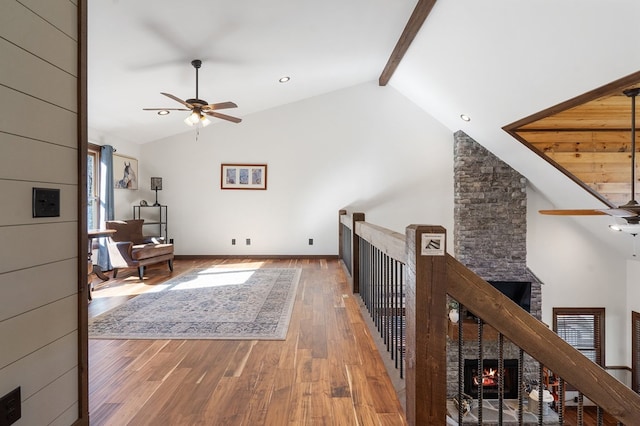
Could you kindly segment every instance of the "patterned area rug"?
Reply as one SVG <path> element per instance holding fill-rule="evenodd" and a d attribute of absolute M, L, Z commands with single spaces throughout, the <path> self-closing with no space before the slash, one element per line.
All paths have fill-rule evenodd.
<path fill-rule="evenodd" d="M 194 270 L 155 287 L 151 292 L 144 293 L 109 311 L 89 321 L 89 338 L 96 339 L 235 339 L 258 340 L 285 340 L 301 271 L 297 268 L 235 269 L 207 268 Z"/>

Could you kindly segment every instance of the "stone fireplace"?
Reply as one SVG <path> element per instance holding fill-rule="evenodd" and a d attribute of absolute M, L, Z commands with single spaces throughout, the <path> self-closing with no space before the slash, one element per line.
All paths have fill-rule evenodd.
<path fill-rule="evenodd" d="M 479 383 L 482 379 L 483 391 L 483 398 L 494 399 L 498 399 L 498 390 L 499 372 L 497 359 L 484 359 L 482 374 L 478 374 L 478 359 L 464 359 L 464 393 L 471 396 L 475 399 L 478 398 L 479 390 Z M 504 369 L 503 374 L 504 398 L 509 399 L 516 399 L 518 396 L 518 359 L 504 359 L 503 362 Z"/>
<path fill-rule="evenodd" d="M 463 132 L 459 131 L 454 134 L 454 254 L 459 261 L 487 281 L 530 283 L 529 311 L 536 319 L 541 319 L 541 283 L 526 266 L 526 179 Z M 450 398 L 457 393 L 458 367 L 458 348 L 457 339 L 450 331 L 447 343 L 447 391 Z M 470 370 L 477 369 L 478 350 L 477 337 L 468 338 L 466 332 L 462 349 L 464 362 Z M 483 359 L 492 360 L 498 359 L 498 341 L 497 334 L 486 331 L 483 340 Z M 525 379 L 529 378 L 535 380 L 538 375 L 538 363 L 526 355 L 523 367 Z M 503 355 L 505 360 L 516 361 L 516 370 L 520 350 L 505 339 Z M 465 328 L 471 329 L 470 337 L 477 328 L 475 321 L 468 318 L 461 318 Z M 514 389 L 517 398 L 517 375 L 510 371 L 510 387 Z M 466 393 L 473 394 L 473 388 L 468 388 Z M 470 366 L 475 362 L 475 367 Z"/>

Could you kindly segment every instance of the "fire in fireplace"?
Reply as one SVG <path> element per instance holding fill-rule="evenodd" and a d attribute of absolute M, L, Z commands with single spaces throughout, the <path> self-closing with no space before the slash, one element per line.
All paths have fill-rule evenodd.
<path fill-rule="evenodd" d="M 480 382 L 482 382 L 483 390 L 483 398 L 494 399 L 498 399 L 499 376 L 498 359 L 484 359 L 482 372 L 478 372 L 478 359 L 465 359 L 464 364 L 464 392 L 474 398 L 478 398 L 478 393 Z M 504 361 L 503 377 L 504 393 L 504 399 L 516 399 L 518 396 L 518 359 L 508 359 Z"/>

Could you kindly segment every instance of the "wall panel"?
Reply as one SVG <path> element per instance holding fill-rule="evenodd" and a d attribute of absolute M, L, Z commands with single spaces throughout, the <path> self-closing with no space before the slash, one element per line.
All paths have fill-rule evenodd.
<path fill-rule="evenodd" d="M 3 196 L 0 213 L 0 310 L 0 396 L 20 385 L 22 393 L 22 418 L 19 425 L 71 425 L 86 414 L 86 390 L 80 376 L 79 359 L 85 365 L 84 348 L 79 331 L 79 309 L 85 306 L 78 291 L 81 284 L 86 285 L 86 251 L 78 237 L 78 200 L 79 186 L 78 147 L 84 145 L 78 140 L 79 118 L 78 96 L 79 20 L 78 1 L 60 0 L 3 0 L 0 4 L 0 142 L 0 192 Z M 61 195 L 61 215 L 53 218 L 32 218 L 32 191 L 33 187 L 59 188 Z"/>
<path fill-rule="evenodd" d="M 66 0 L 49 0 L 45 1 L 39 0 L 21 0 L 22 4 L 54 26 L 73 40 L 77 41 L 77 3 Z"/>
<path fill-rule="evenodd" d="M 46 17 L 39 16 L 16 1 L 10 0 L 4 0 L 2 6 L 2 13 L 0 13 L 0 37 L 4 38 L 39 57 L 73 75 L 77 75 L 77 41 L 46 21 Z M 59 8 L 54 8 L 50 5 L 54 10 Z"/>
<path fill-rule="evenodd" d="M 28 311 L 10 319 L 0 322 L 0 336 L 5 336 L 4 341 L 12 343 L 7 345 L 3 345 L 3 349 L 0 353 L 0 368 L 5 368 L 10 364 L 54 341 L 74 332 L 77 327 L 77 300 L 76 296 L 70 296 L 32 311 Z"/>
<path fill-rule="evenodd" d="M 3 100 L 0 104 L 0 128 L 4 132 L 70 147 L 77 147 L 77 133 L 76 126 L 77 114 L 0 85 L 0 96 Z"/>
<path fill-rule="evenodd" d="M 6 384 L 9 390 L 21 386 L 22 399 L 28 399 L 53 382 L 75 368 L 77 355 L 74 345 L 78 337 L 76 332 L 72 332 L 34 352 L 16 361 L 0 371 L 0 383 Z"/>
<path fill-rule="evenodd" d="M 0 158 L 0 178 L 28 181 L 43 182 L 51 182 L 59 184 L 77 184 L 77 175 L 76 170 L 77 152 L 75 148 L 46 143 L 31 139 L 9 134 L 0 133 L 0 150 L 3 154 Z"/>
<path fill-rule="evenodd" d="M 12 244 L 0 244 L 0 273 L 14 271 L 69 259 L 77 258 L 77 248 L 75 239 L 77 234 L 77 224 L 73 222 L 42 224 L 23 226 L 8 226 L 0 227 L 0 241 L 13 242 Z M 46 276 L 39 279 L 46 280 Z"/>
<path fill-rule="evenodd" d="M 0 304 L 0 321 L 10 318 L 68 296 L 77 292 L 77 282 L 76 277 L 77 259 L 74 258 L 20 270 L 0 275 L 0 298 L 13 301 L 9 304 Z"/>
<path fill-rule="evenodd" d="M 47 425 L 52 424 L 71 425 L 77 417 L 77 408 L 75 417 L 70 415 L 74 413 L 69 409 L 74 407 L 75 401 L 69 397 L 72 391 L 77 388 L 77 372 L 75 369 L 68 372 L 30 398 L 23 401 L 23 424 L 28 425 Z M 61 407 L 66 407 L 62 412 L 59 411 Z M 67 418 L 62 417 L 63 414 Z"/>
<path fill-rule="evenodd" d="M 76 77 L 64 71 L 0 38 L 0 55 L 5 63 L 3 67 L 6 71 L 3 84 L 22 92 L 75 112 L 77 107 L 76 94 Z M 33 120 L 34 116 L 29 118 Z"/>

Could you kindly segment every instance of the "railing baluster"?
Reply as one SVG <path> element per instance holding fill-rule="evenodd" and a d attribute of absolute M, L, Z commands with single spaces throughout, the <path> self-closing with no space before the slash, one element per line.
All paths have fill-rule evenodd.
<path fill-rule="evenodd" d="M 463 386 L 463 379 L 464 381 L 463 372 L 463 332 L 462 309 L 462 305 L 458 303 L 458 315 L 459 319 L 458 324 L 458 402 L 459 400 L 458 409 L 458 424 L 462 426 L 463 410 L 462 402 Z"/>
<path fill-rule="evenodd" d="M 503 422 L 504 396 L 504 337 L 501 332 L 498 337 L 498 421 L 501 426 Z"/>
<path fill-rule="evenodd" d="M 387 350 L 388 352 L 390 348 L 390 321 L 392 312 L 391 308 L 390 287 L 390 281 L 389 277 L 390 271 L 390 261 L 389 257 L 385 254 L 384 256 L 385 260 L 385 271 L 384 275 L 385 279 L 385 289 L 384 296 L 385 314 L 384 316 L 385 342 Z"/>
<path fill-rule="evenodd" d="M 600 406 L 597 406 L 597 424 L 598 426 L 602 426 L 603 424 L 603 414 L 602 410 Z"/>
<path fill-rule="evenodd" d="M 579 426 L 583 426 L 583 418 L 584 398 L 582 392 L 579 392 L 578 397 L 577 418 L 577 425 Z"/>
<path fill-rule="evenodd" d="M 523 426 L 523 412 L 524 408 L 523 406 L 524 394 L 523 390 L 524 378 L 524 352 L 520 347 L 519 351 L 518 370 L 518 383 L 520 383 L 518 390 L 518 424 Z"/>
<path fill-rule="evenodd" d="M 565 393 L 565 382 L 563 378 L 559 378 L 558 389 L 558 407 L 557 405 L 559 420 L 559 425 L 562 426 L 564 425 Z"/>
<path fill-rule="evenodd" d="M 401 322 L 400 329 L 400 345 L 401 349 L 400 352 L 400 377 L 404 379 L 404 359 L 406 350 L 405 333 L 406 321 L 405 298 L 404 270 L 404 265 L 400 264 L 400 287 L 401 291 L 400 296 L 401 301 L 400 305 L 402 310 L 401 309 L 401 314 L 399 317 Z"/>
<path fill-rule="evenodd" d="M 541 426 L 543 425 L 543 419 L 544 397 L 544 367 L 542 363 L 539 363 L 539 372 L 538 395 L 538 425 Z"/>
<path fill-rule="evenodd" d="M 478 369 L 477 373 L 478 383 L 478 413 L 477 417 L 479 426 L 483 423 L 483 376 L 483 370 L 484 372 L 483 363 L 483 321 L 478 316 L 477 320 L 478 328 Z"/>

